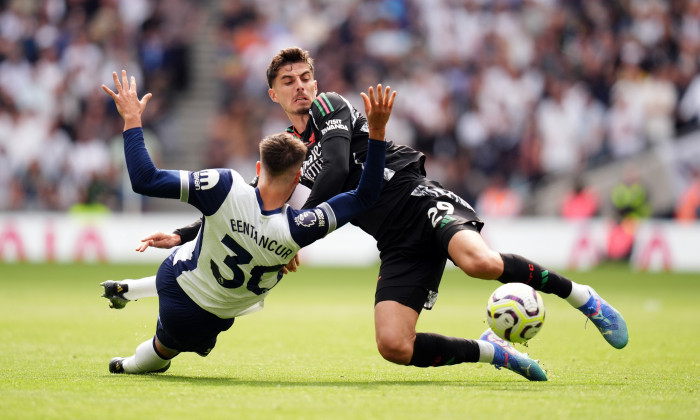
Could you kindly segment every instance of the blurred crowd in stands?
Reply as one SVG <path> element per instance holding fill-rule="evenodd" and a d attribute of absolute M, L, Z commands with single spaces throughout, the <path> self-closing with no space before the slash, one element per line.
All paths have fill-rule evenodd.
<path fill-rule="evenodd" d="M 104 83 L 113 86 L 111 71 L 125 69 L 138 80 L 142 89 L 153 92 L 155 103 L 150 104 L 146 123 L 155 130 L 172 109 L 174 94 L 187 87 L 187 49 L 195 29 L 190 23 L 196 8 L 189 0 L 150 1 L 146 0 L 48 0 L 44 1 L 16 0 L 3 2 L 0 17 L 0 210 L 21 211 L 120 210 L 123 194 L 123 151 L 120 135 L 123 123 L 99 86 Z"/>
<path fill-rule="evenodd" d="M 335 0 L 255 0 L 220 0 L 219 11 L 205 20 L 194 18 L 205 12 L 205 3 L 192 0 L 50 0 L 42 1 L 4 1 L 0 21 L 0 210 L 66 210 L 78 203 L 122 210 L 121 121 L 99 86 L 111 82 L 111 70 L 125 68 L 143 82 L 138 88 L 154 93 L 147 122 L 153 150 L 167 148 L 166 128 L 179 92 L 187 90 L 192 64 L 188 55 L 196 32 L 215 24 L 216 76 L 221 87 L 218 110 L 208 125 L 206 152 L 201 167 L 251 167 L 257 159 L 257 142 L 264 136 L 290 125 L 280 108 L 268 99 L 265 71 L 271 57 L 284 47 L 296 45 L 310 51 L 314 57 L 319 91 L 337 91 L 362 110 L 359 93 L 379 81 L 399 91 L 387 138 L 427 153 L 429 175 L 477 206 L 483 217 L 509 217 L 526 214 L 525 199 L 544 179 L 575 174 L 673 142 L 679 135 L 698 129 L 700 120 L 700 0 Z M 562 198 L 562 216 L 589 217 L 598 214 L 601 201 L 616 197 L 598 197 L 590 186 L 576 185 L 571 195 Z M 697 206 L 683 211 L 698 216 L 697 190 L 692 196 Z"/>

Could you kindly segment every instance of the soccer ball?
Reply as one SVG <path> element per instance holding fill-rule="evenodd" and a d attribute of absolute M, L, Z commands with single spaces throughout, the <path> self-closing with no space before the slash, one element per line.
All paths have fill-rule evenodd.
<path fill-rule="evenodd" d="M 509 283 L 501 286 L 492 293 L 487 304 L 487 321 L 489 326 L 499 337 L 510 342 L 523 343 L 533 338 L 543 326 L 545 315 L 545 308 L 541 295 L 531 287 L 522 283 Z"/>

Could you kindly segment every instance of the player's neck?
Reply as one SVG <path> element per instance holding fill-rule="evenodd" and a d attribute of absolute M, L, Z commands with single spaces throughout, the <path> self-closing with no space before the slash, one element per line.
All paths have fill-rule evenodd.
<path fill-rule="evenodd" d="M 303 114 L 287 114 L 288 117 L 295 129 L 298 133 L 302 133 L 305 131 L 309 118 L 309 113 Z"/>
<path fill-rule="evenodd" d="M 274 210 L 282 207 L 286 203 L 287 199 L 291 194 L 288 187 L 284 187 L 276 185 L 273 183 L 259 183 L 258 188 L 263 204 L 262 209 L 266 211 Z"/>

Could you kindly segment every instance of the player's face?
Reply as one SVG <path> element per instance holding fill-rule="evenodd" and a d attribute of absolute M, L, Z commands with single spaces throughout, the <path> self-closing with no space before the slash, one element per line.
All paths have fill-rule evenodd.
<path fill-rule="evenodd" d="M 316 82 L 313 77 L 313 73 L 307 63 L 300 62 L 283 66 L 278 72 L 272 87 L 269 91 L 270 98 L 275 102 L 279 103 L 287 114 L 307 114 L 316 95 Z"/>

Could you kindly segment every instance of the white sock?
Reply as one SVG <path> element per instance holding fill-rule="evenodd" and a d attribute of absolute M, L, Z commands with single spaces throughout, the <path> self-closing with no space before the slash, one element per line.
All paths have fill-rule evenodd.
<path fill-rule="evenodd" d="M 565 300 L 575 308 L 578 308 L 584 305 L 589 299 L 591 295 L 588 286 L 578 284 L 572 281 L 572 289 L 571 293 Z"/>
<path fill-rule="evenodd" d="M 123 360 L 124 373 L 143 373 L 152 372 L 166 366 L 169 362 L 169 360 L 163 359 L 156 353 L 153 342 L 154 338 L 150 338 L 138 346 L 135 351 L 135 354 Z"/>
<path fill-rule="evenodd" d="M 479 347 L 480 353 L 478 362 L 491 363 L 493 360 L 495 352 L 493 344 L 487 341 L 483 340 L 476 340 Z"/>
<path fill-rule="evenodd" d="M 128 286 L 128 291 L 123 294 L 126 299 L 135 300 L 146 297 L 157 297 L 156 276 L 152 276 L 139 279 L 127 279 L 120 281 Z"/>

